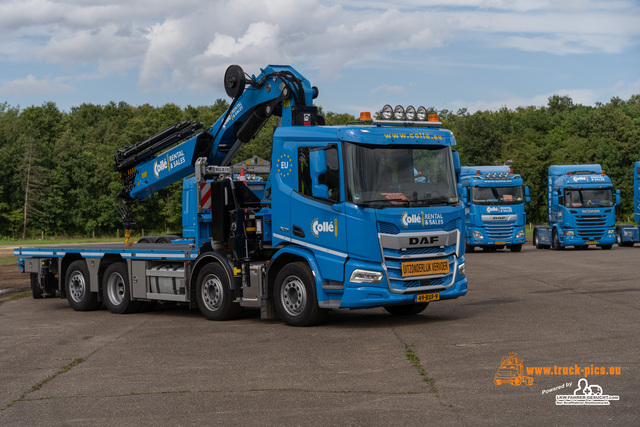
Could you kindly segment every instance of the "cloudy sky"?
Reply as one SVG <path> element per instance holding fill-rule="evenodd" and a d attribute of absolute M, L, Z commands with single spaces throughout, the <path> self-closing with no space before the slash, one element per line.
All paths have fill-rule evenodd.
<path fill-rule="evenodd" d="M 226 98 L 221 80 L 229 64 L 239 64 L 250 76 L 268 64 L 290 64 L 321 90 L 316 104 L 331 112 L 356 114 L 379 109 L 385 103 L 474 111 L 524 105 L 546 105 L 549 95 L 570 95 L 575 103 L 590 105 L 640 93 L 640 0 L 405 0 L 401 2 L 339 0 L 0 0 L 0 103 L 23 107 L 54 101 L 63 111 L 84 103 L 102 104 L 123 101 L 133 105 L 149 104 L 159 106 L 169 102 L 184 106 L 212 105 L 219 98 Z"/>

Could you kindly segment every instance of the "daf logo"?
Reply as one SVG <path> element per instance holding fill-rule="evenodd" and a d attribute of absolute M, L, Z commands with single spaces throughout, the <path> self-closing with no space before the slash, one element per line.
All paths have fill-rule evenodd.
<path fill-rule="evenodd" d="M 409 240 L 409 244 L 412 246 L 420 245 L 433 244 L 437 244 L 439 240 L 439 236 L 426 236 L 421 238 L 415 237 L 411 237 Z"/>

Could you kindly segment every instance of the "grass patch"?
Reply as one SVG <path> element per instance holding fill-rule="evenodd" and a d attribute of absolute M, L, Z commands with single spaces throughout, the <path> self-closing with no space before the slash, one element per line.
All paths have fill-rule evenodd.
<path fill-rule="evenodd" d="M 429 377 L 427 372 L 422 366 L 420 360 L 411 347 L 407 347 L 406 352 L 406 356 L 409 361 L 417 368 L 419 373 L 423 378 L 423 380 L 429 384 L 430 388 L 430 393 L 434 393 L 437 397 L 438 391 L 435 385 L 435 381 L 433 378 Z"/>
<path fill-rule="evenodd" d="M 18 260 L 18 258 L 13 256 L 9 258 L 7 257 L 0 258 L 0 265 L 6 265 L 13 264 L 17 264 Z"/>

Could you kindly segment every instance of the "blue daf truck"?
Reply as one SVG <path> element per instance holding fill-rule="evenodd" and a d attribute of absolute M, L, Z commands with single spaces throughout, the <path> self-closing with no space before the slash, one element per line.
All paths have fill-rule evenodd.
<path fill-rule="evenodd" d="M 34 299 L 59 294 L 76 310 L 93 310 L 104 304 L 112 313 L 131 313 L 158 301 L 174 301 L 198 308 L 208 320 L 224 320 L 236 317 L 244 307 L 260 308 L 261 319 L 280 319 L 290 326 L 318 324 L 329 310 L 383 307 L 394 316 L 421 313 L 430 302 L 466 295 L 464 207 L 458 196 L 459 161 L 452 132 L 441 128 L 437 115 L 427 115 L 424 108 L 384 106 L 378 121 L 363 113 L 359 124 L 327 127 L 311 101 L 318 96 L 317 88 L 290 66 L 269 65 L 257 76 L 247 76 L 239 66 L 231 65 L 224 75 L 224 88 L 232 100 L 228 109 L 210 129 L 199 132 L 203 123 L 182 122 L 115 154 L 115 168 L 124 184 L 115 204 L 127 231 L 125 243 L 47 248 L 18 248 L 14 252 L 23 271 L 30 274 Z M 183 180 L 183 235 L 165 237 L 134 243 L 129 231 L 136 225 L 131 206 L 178 180 Z M 231 165 L 241 144 L 249 141 L 273 114 L 280 119 L 273 134 L 271 162 L 255 158 L 241 164 Z M 265 180 L 246 180 L 255 174 Z"/>
<path fill-rule="evenodd" d="M 524 185 L 521 176 L 512 173 L 509 166 L 462 166 L 461 171 L 462 199 L 465 205 L 466 243 L 467 252 L 473 251 L 475 247 L 480 247 L 484 250 L 496 250 L 506 247 L 515 252 L 520 252 L 523 244 L 526 242 L 525 233 L 526 216 L 524 203 L 529 201 L 529 188 Z"/>
<path fill-rule="evenodd" d="M 616 238 L 618 246 L 623 247 L 631 247 L 636 243 L 640 243 L 640 225 L 625 224 L 616 226 Z M 634 209 L 634 220 L 636 223 L 640 223 L 640 162 L 636 162 L 634 166 L 633 182 L 634 188 L 634 195 L 633 199 Z"/>
<path fill-rule="evenodd" d="M 548 226 L 536 226 L 534 230 L 533 241 L 537 249 L 548 247 L 558 250 L 568 246 L 573 246 L 577 248 L 586 248 L 591 245 L 595 245 L 603 249 L 610 249 L 616 241 L 615 218 L 615 206 L 620 204 L 620 192 L 614 190 L 610 179 L 598 164 L 587 165 L 556 165 L 550 166 L 548 174 Z"/>

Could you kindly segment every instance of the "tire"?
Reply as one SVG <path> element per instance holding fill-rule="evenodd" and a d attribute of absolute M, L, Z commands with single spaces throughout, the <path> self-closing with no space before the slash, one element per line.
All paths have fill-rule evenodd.
<path fill-rule="evenodd" d="M 30 280 L 32 295 L 33 299 L 39 299 L 43 298 L 43 292 L 41 287 L 39 286 L 38 281 L 38 277 L 37 273 L 30 273 Z"/>
<path fill-rule="evenodd" d="M 554 228 L 552 232 L 552 244 L 551 249 L 555 250 L 559 250 L 563 249 L 560 244 L 558 236 L 557 230 Z"/>
<path fill-rule="evenodd" d="M 292 263 L 283 267 L 278 273 L 276 277 L 274 295 L 274 302 L 276 311 L 281 320 L 290 326 L 310 326 L 320 323 L 326 317 L 326 310 L 320 309 L 317 301 L 315 284 L 315 280 L 308 266 L 302 263 Z"/>
<path fill-rule="evenodd" d="M 414 303 L 416 304 L 398 305 L 392 305 L 383 307 L 388 313 L 394 316 L 403 316 L 416 315 L 424 311 L 427 307 L 429 303 Z"/>
<path fill-rule="evenodd" d="M 127 266 L 125 262 L 116 262 L 108 266 L 104 273 L 102 285 L 103 298 L 105 305 L 110 312 L 116 314 L 127 314 L 139 311 L 142 305 L 141 301 L 132 301 L 130 291 L 128 272 Z"/>
<path fill-rule="evenodd" d="M 538 230 L 534 230 L 533 237 L 533 243 L 537 250 L 538 249 L 543 249 L 543 247 L 540 243 L 539 239 L 539 235 Z"/>
<path fill-rule="evenodd" d="M 475 246 L 473 245 L 466 244 L 466 246 L 465 251 L 469 253 L 474 252 L 475 250 Z"/>
<path fill-rule="evenodd" d="M 511 252 L 521 252 L 522 246 L 522 244 L 514 244 L 516 245 L 511 245 L 510 248 Z"/>
<path fill-rule="evenodd" d="M 616 231 L 616 242 L 619 247 L 623 247 L 624 245 L 623 241 L 622 240 L 622 233 L 621 229 L 618 228 Z"/>
<path fill-rule="evenodd" d="M 65 293 L 70 306 L 77 311 L 89 311 L 94 310 L 100 307 L 100 303 L 98 300 L 98 294 L 90 291 L 90 278 L 88 269 L 84 260 L 76 260 L 69 265 L 65 277 Z"/>
<path fill-rule="evenodd" d="M 612 246 L 614 246 L 610 244 L 608 245 L 600 245 L 600 248 L 604 250 L 608 250 L 612 249 Z"/>
<path fill-rule="evenodd" d="M 242 310 L 238 303 L 234 303 L 229 281 L 226 273 L 220 265 L 212 264 L 208 264 L 202 268 L 197 278 L 196 289 L 196 297 L 198 306 L 201 313 L 209 320 L 227 320 L 235 318 L 240 314 Z"/>

